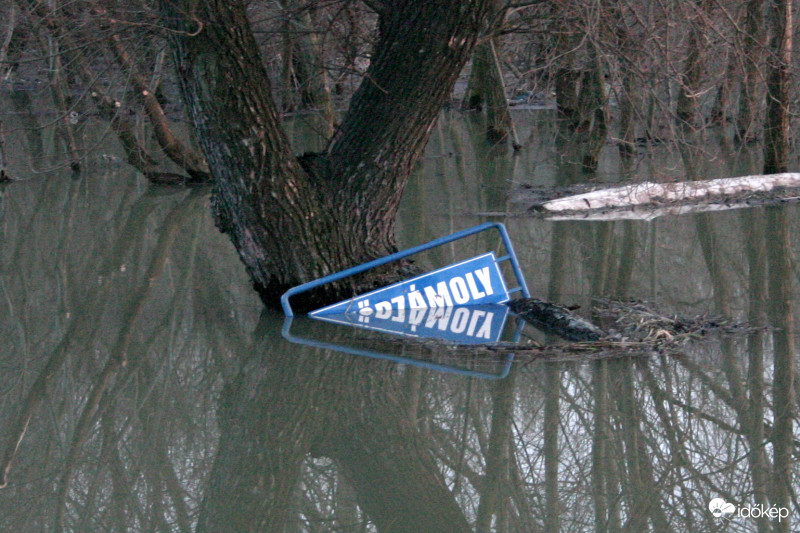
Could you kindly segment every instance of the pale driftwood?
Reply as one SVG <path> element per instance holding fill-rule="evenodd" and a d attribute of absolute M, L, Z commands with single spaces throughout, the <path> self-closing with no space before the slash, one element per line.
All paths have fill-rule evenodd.
<path fill-rule="evenodd" d="M 575 195 L 546 202 L 538 206 L 543 210 L 551 212 L 582 211 L 611 208 L 631 207 L 657 203 L 676 203 L 700 200 L 710 197 L 722 197 L 751 192 L 766 192 L 779 187 L 800 187 L 800 173 L 782 173 L 769 175 L 757 175 L 701 181 L 666 183 L 645 182 Z"/>
<path fill-rule="evenodd" d="M 650 221 L 666 215 L 675 216 L 699 213 L 725 211 L 752 207 L 760 205 L 770 205 L 774 203 L 800 200 L 800 196 L 793 195 L 779 198 L 775 200 L 715 203 L 679 205 L 665 207 L 653 206 L 640 206 L 633 208 L 617 208 L 594 211 L 580 211 L 543 213 L 543 218 L 552 221 L 619 221 L 623 220 L 642 221 Z"/>

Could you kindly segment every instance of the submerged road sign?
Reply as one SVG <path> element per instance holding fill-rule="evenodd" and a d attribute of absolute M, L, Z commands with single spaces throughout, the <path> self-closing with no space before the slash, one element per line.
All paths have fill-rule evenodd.
<path fill-rule="evenodd" d="M 501 223 L 485 223 L 353 267 L 291 288 L 281 296 L 281 305 L 287 317 L 282 334 L 286 339 L 300 344 L 426 367 L 431 369 L 499 380 L 508 374 L 514 354 L 505 354 L 502 371 L 495 374 L 410 358 L 318 339 L 304 338 L 291 334 L 292 308 L 290 301 L 292 297 L 386 264 L 489 230 L 498 230 L 506 253 L 498 258 L 491 252 L 319 309 L 310 313 L 313 318 L 331 323 L 358 327 L 378 332 L 425 338 L 437 338 L 460 344 L 490 344 L 502 341 L 511 311 L 505 304 L 517 292 L 526 298 L 530 296 L 506 229 Z M 517 283 L 509 289 L 499 266 L 507 261 Z M 519 342 L 523 322 L 518 318 L 512 336 L 513 342 Z"/>
<path fill-rule="evenodd" d="M 320 317 L 327 314 L 353 314 L 365 317 L 375 316 L 383 318 L 404 310 L 418 309 L 441 308 L 506 302 L 510 299 L 505 283 L 494 253 L 490 252 L 434 271 L 316 310 L 309 314 L 314 317 Z"/>
<path fill-rule="evenodd" d="M 507 254 L 498 258 L 491 252 L 385 288 L 314 311 L 311 316 L 319 317 L 331 313 L 355 313 L 359 316 L 367 316 L 373 313 L 386 313 L 392 310 L 421 308 L 425 309 L 507 302 L 513 293 L 520 292 L 525 298 L 530 296 L 518 262 L 505 227 L 499 223 L 485 223 L 395 253 L 291 288 L 282 295 L 281 304 L 286 316 L 294 316 L 290 300 L 294 296 L 415 254 L 495 228 L 499 232 Z M 518 285 L 508 290 L 498 264 L 508 260 Z"/>

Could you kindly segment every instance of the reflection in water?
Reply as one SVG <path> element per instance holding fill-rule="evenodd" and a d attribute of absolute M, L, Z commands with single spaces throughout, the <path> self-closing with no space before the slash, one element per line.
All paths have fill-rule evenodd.
<path fill-rule="evenodd" d="M 80 178 L 31 174 L 28 182 L 13 184 L 0 199 L 0 451 L 4 488 L 0 489 L 0 525 L 8 531 L 638 531 L 791 531 L 800 518 L 796 494 L 798 444 L 794 281 L 798 211 L 794 206 L 665 219 L 649 223 L 554 223 L 513 217 L 507 221 L 533 293 L 568 303 L 586 303 L 591 294 L 655 299 L 662 305 L 684 312 L 706 311 L 764 326 L 745 335 L 700 339 L 678 356 L 634 357 L 576 363 L 516 359 L 505 380 L 485 380 L 291 344 L 281 337 L 282 316 L 262 310 L 231 247 L 210 223 L 206 192 L 149 188 L 127 169 L 99 165 Z M 510 163 L 511 154 L 491 158 L 477 149 L 482 132 L 454 119 L 441 121 L 418 181 L 410 187 L 402 238 L 414 244 L 476 223 L 471 212 L 511 210 L 499 202 L 517 179 L 568 180 L 567 171 L 548 158 L 554 147 L 543 133 L 537 148 Z M 758 505 L 789 509 L 787 518 L 747 517 Z M 707 507 L 717 497 L 738 509 L 721 522 Z M 643 155 L 638 172 L 654 167 L 668 153 Z M 321 322 L 302 331 L 329 337 Z M 440 250 L 434 262 L 445 265 L 452 250 Z M 601 159 L 601 171 L 612 172 L 613 163 Z"/>

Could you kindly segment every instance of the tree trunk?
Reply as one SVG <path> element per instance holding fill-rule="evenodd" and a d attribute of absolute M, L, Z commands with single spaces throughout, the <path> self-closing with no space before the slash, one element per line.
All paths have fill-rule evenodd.
<path fill-rule="evenodd" d="M 487 123 L 486 128 L 486 136 L 491 144 L 498 144 L 507 141 L 511 135 L 512 146 L 519 147 L 519 143 L 510 112 L 499 60 L 497 39 L 493 38 L 475 48 L 472 57 L 472 69 L 467 89 L 462 104 L 463 109 L 479 110 L 485 106 Z"/>
<path fill-rule="evenodd" d="M 560 392 L 562 384 L 561 364 L 553 363 L 545 365 L 544 379 L 545 385 L 543 444 L 542 453 L 544 457 L 545 481 L 545 493 L 546 511 L 544 519 L 544 530 L 550 532 L 556 532 L 560 531 L 561 522 L 560 518 L 565 510 L 560 502 L 559 485 L 559 472 L 560 452 L 559 448 L 560 406 Z"/>
<path fill-rule="evenodd" d="M 763 0 L 749 0 L 746 7 L 744 41 L 744 74 L 740 91 L 739 112 L 737 127 L 737 137 L 740 142 L 752 142 L 757 136 L 755 119 L 763 105 L 764 92 L 762 86 L 763 74 L 762 70 L 764 31 L 763 24 Z"/>
<path fill-rule="evenodd" d="M 697 125 L 699 107 L 697 97 L 700 81 L 703 71 L 702 53 L 701 49 L 703 36 L 698 28 L 692 27 L 689 38 L 687 56 L 676 106 L 676 114 L 679 121 L 692 127 Z"/>
<path fill-rule="evenodd" d="M 791 75 L 790 70 L 792 51 L 792 1 L 782 0 L 770 4 L 768 19 L 772 33 L 768 50 L 767 73 L 767 106 L 765 130 L 764 161 L 764 173 L 785 172 L 788 168 L 790 149 L 789 137 L 790 131 Z"/>
<path fill-rule="evenodd" d="M 5 151 L 5 140 L 2 120 L 0 118 L 0 183 L 11 180 L 6 170 L 7 166 Z"/>
<path fill-rule="evenodd" d="M 230 236 L 264 302 L 272 305 L 287 288 L 395 251 L 394 222 L 401 195 L 439 113 L 473 47 L 491 0 L 446 0 L 422 3 L 410 0 L 388 4 L 380 11 L 379 37 L 366 77 L 353 97 L 348 112 L 325 152 L 296 158 L 283 131 L 270 92 L 270 84 L 241 1 L 214 0 L 201 3 L 162 1 L 162 14 L 170 29 L 184 101 L 217 185 L 212 202 L 219 228 Z M 369 278 L 327 287 L 324 292 L 294 303 L 302 310 L 374 286 L 380 276 L 396 277 L 397 266 L 390 272 L 373 273 Z"/>
<path fill-rule="evenodd" d="M 290 56 L 289 61 L 285 61 L 284 67 L 290 69 L 299 89 L 300 105 L 296 106 L 291 100 L 293 95 L 288 93 L 284 94 L 284 107 L 297 108 L 318 111 L 320 118 L 320 134 L 327 139 L 333 134 L 334 115 L 331 94 L 318 37 L 313 30 L 314 26 L 311 11 L 308 7 L 300 5 L 296 0 L 283 2 L 288 21 L 286 31 L 292 33 L 286 37 L 287 46 L 284 53 Z"/>
<path fill-rule="evenodd" d="M 748 358 L 746 385 L 748 393 L 746 411 L 742 425 L 745 430 L 751 451 L 748 457 L 753 494 L 753 504 L 768 505 L 769 463 L 764 445 L 765 439 L 764 423 L 765 407 L 765 372 L 764 351 L 767 321 L 767 251 L 765 218 L 764 213 L 752 210 L 746 210 L 741 216 L 742 232 L 745 236 L 745 247 L 748 265 L 748 276 L 749 300 L 748 319 L 749 323 L 759 329 L 750 333 L 747 340 Z M 767 533 L 771 529 L 768 519 L 762 518 L 757 521 L 758 533 Z"/>

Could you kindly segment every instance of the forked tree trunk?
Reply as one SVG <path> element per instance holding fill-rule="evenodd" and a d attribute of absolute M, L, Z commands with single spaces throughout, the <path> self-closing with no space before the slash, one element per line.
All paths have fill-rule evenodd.
<path fill-rule="evenodd" d="M 165 22 L 170 28 L 184 100 L 216 183 L 213 204 L 219 228 L 230 236 L 264 302 L 271 303 L 289 287 L 395 251 L 394 224 L 400 198 L 414 166 L 421 155 L 440 110 L 473 47 L 488 11 L 491 0 L 444 0 L 425 2 L 410 0 L 388 3 L 380 10 L 379 37 L 365 79 L 352 98 L 351 106 L 325 153 L 295 157 L 281 126 L 270 92 L 270 84 L 247 19 L 243 1 L 210 0 L 202 3 L 163 0 L 161 4 Z M 352 285 L 335 285 L 305 304 L 317 304 L 373 285 L 378 275 L 394 276 L 396 272 L 384 272 Z"/>

